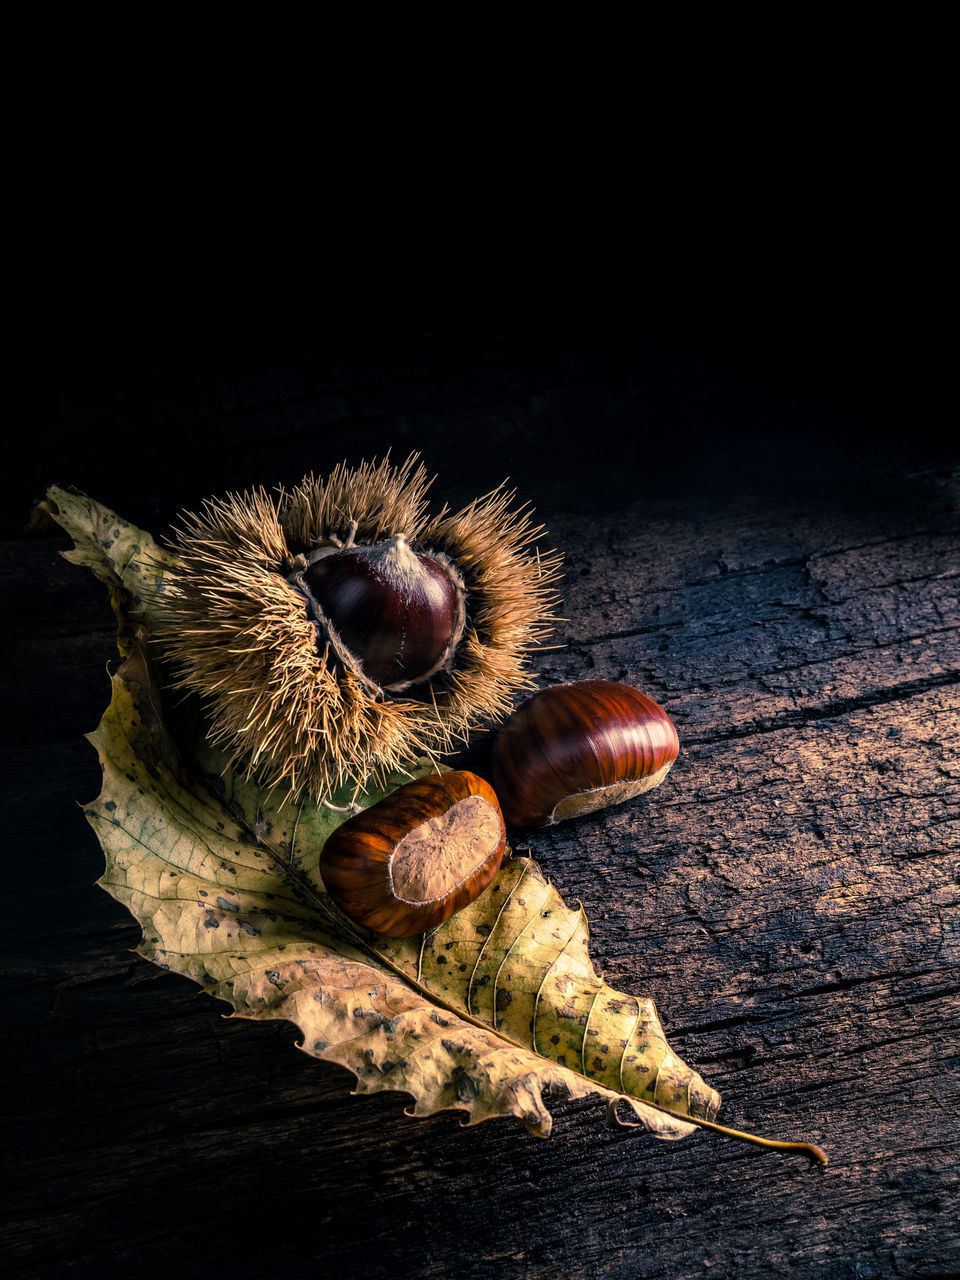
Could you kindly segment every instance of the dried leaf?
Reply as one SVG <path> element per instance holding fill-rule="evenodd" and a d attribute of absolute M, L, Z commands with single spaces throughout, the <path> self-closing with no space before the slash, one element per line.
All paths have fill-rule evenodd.
<path fill-rule="evenodd" d="M 282 800 L 229 770 L 220 777 L 218 755 L 198 739 L 186 756 L 176 716 L 167 709 L 148 652 L 151 601 L 162 588 L 167 559 L 150 538 L 89 500 L 51 489 L 48 508 L 77 541 L 68 558 L 89 566 L 111 589 L 125 661 L 112 679 L 113 695 L 93 741 L 103 764 L 103 790 L 86 811 L 107 856 L 101 886 L 126 905 L 144 929 L 140 953 L 162 967 L 186 975 L 232 1006 L 238 1017 L 290 1019 L 302 1030 L 304 1051 L 346 1067 L 357 1076 L 357 1093 L 397 1089 L 412 1094 L 416 1116 L 457 1108 L 470 1124 L 497 1115 L 516 1115 L 532 1132 L 546 1136 L 552 1123 L 543 1098 L 604 1098 L 613 1120 L 619 1100 L 629 1105 L 636 1122 L 659 1138 L 683 1138 L 695 1126 L 658 1108 L 711 1120 L 720 1098 L 669 1049 L 651 1000 L 615 992 L 596 975 L 588 955 L 586 919 L 566 906 L 531 858 L 509 858 L 487 892 L 424 938 L 391 940 L 358 928 L 340 914 L 325 892 L 317 867 L 324 840 L 347 815 L 330 805 Z M 373 804 L 384 792 L 372 790 L 360 803 Z"/>
<path fill-rule="evenodd" d="M 75 541 L 74 549 L 63 554 L 66 560 L 90 569 L 107 587 L 118 623 L 118 647 L 125 656 L 137 625 L 151 627 L 154 601 L 165 591 L 165 574 L 172 561 L 171 556 L 154 542 L 151 536 L 83 494 L 51 485 L 41 506 Z"/>

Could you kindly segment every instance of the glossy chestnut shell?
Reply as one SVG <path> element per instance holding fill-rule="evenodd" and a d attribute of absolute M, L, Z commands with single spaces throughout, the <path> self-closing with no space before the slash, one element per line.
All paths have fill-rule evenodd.
<path fill-rule="evenodd" d="M 496 874 L 506 847 L 506 831 L 497 798 L 489 783 L 467 771 L 453 771 L 412 781 L 341 825 L 326 841 L 320 860 L 320 872 L 331 897 L 348 916 L 368 928 L 389 936 L 406 937 L 432 929 L 479 896 Z"/>
<path fill-rule="evenodd" d="M 365 676 L 384 689 L 424 681 L 441 669 L 450 658 L 463 629 L 463 600 L 460 584 L 450 566 L 441 558 L 413 550 L 401 534 L 385 543 L 328 552 L 315 559 L 303 573 L 303 582 L 327 623 L 332 624 L 338 640 L 358 662 Z"/>
<path fill-rule="evenodd" d="M 518 827 L 542 827 L 624 801 L 652 788 L 663 780 L 679 753 L 677 730 L 667 714 L 655 701 L 633 687 L 617 682 L 586 680 L 549 687 L 535 694 L 512 714 L 496 736 L 493 749 L 493 781 L 507 820 Z"/>

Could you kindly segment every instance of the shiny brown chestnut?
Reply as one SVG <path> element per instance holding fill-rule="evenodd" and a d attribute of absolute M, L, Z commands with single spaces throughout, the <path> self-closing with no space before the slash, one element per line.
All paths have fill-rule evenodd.
<path fill-rule="evenodd" d="M 587 680 L 553 686 L 536 693 L 512 714 L 497 735 L 493 748 L 493 781 L 507 820 L 518 827 L 541 827 L 623 802 L 661 783 L 680 751 L 677 732 L 668 715 L 657 703 L 633 687 L 617 682 Z"/>
<path fill-rule="evenodd" d="M 507 844 L 504 822 L 496 796 L 489 783 L 467 771 L 453 771 L 412 781 L 342 824 L 328 839 L 320 857 L 320 872 L 331 897 L 348 916 L 368 928 L 393 937 L 412 936 L 433 928 L 470 903 L 488 886 L 498 869 Z"/>
<path fill-rule="evenodd" d="M 463 588 L 459 576 L 445 557 L 415 551 L 401 533 L 380 544 L 323 549 L 313 554 L 297 581 L 323 630 L 347 665 L 357 664 L 366 678 L 383 688 L 394 689 L 426 680 L 449 664 L 464 629 L 465 612 Z"/>

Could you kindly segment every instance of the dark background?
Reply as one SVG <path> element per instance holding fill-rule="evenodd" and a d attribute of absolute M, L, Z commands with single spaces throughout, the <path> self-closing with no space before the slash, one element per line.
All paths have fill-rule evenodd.
<path fill-rule="evenodd" d="M 417 432 L 449 405 L 482 407 L 499 394 L 506 409 L 569 381 L 630 389 L 631 411 L 546 413 L 538 403 L 531 421 L 494 439 L 479 433 L 479 420 L 461 425 L 432 466 L 486 488 L 508 476 L 527 494 L 544 474 L 585 496 L 602 489 L 613 504 L 676 485 L 724 450 L 724 442 L 752 442 L 768 453 L 793 442 L 832 467 L 831 443 L 843 442 L 867 465 L 883 450 L 900 449 L 903 457 L 954 444 L 948 314 L 941 291 L 922 263 L 887 262 L 869 252 L 869 239 L 843 258 L 835 244 L 795 251 L 763 268 L 766 261 L 698 267 L 703 245 L 652 266 L 634 311 L 607 278 L 548 305 L 496 312 L 484 298 L 472 320 L 446 310 L 398 317 L 393 312 L 319 322 L 282 288 L 184 302 L 183 316 L 165 293 L 145 312 L 142 296 L 129 314 L 124 295 L 95 296 L 87 279 L 76 290 L 97 303 L 89 315 L 51 306 L 51 314 L 20 316 L 2 399 L 10 428 L 5 445 L 14 498 L 2 515 L 10 532 L 51 480 L 98 492 L 116 483 L 163 515 L 228 487 L 285 481 L 337 457 L 417 447 Z M 252 433 L 245 418 L 268 403 L 273 409 Z"/>

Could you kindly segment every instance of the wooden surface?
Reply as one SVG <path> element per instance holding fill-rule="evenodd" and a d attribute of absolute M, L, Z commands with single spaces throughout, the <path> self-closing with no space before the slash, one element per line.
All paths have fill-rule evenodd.
<path fill-rule="evenodd" d="M 797 389 L 788 376 L 641 339 L 542 340 L 420 334 L 196 359 L 37 372 L 24 380 L 14 504 L 4 519 L 6 961 L 4 1254 L 12 1276 L 205 1276 L 220 1269 L 248 1277 L 689 1278 L 950 1276 L 960 1270 L 960 909 L 960 609 L 960 457 L 872 393 L 811 376 Z M 598 1106 L 557 1105 L 554 1136 L 542 1142 L 509 1120 L 462 1130 L 454 1115 L 408 1120 L 401 1094 L 352 1099 L 348 1074 L 298 1054 L 290 1025 L 225 1021 L 222 1006 L 131 954 L 139 933 L 123 909 L 94 886 L 103 858 L 78 806 L 98 791 L 96 755 L 83 739 L 106 706 L 113 619 L 100 584 L 60 559 L 64 536 L 22 537 L 29 499 L 49 483 L 73 484 L 158 534 L 178 507 L 247 483 L 295 482 L 306 471 L 385 452 L 400 458 L 417 448 L 437 476 L 436 499 L 460 503 L 510 476 L 566 555 L 561 647 L 536 658 L 544 682 L 593 676 L 635 683 L 664 705 L 678 725 L 682 754 L 663 787 L 637 802 L 526 839 L 567 900 L 581 899 L 592 925 L 592 953 L 613 986 L 655 997 L 672 1047 L 723 1094 L 722 1121 L 775 1137 L 815 1140 L 831 1157 L 824 1171 L 701 1133 L 674 1145 L 606 1128 Z M 466 759 L 482 769 L 488 744 L 480 737 Z"/>

